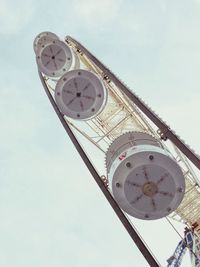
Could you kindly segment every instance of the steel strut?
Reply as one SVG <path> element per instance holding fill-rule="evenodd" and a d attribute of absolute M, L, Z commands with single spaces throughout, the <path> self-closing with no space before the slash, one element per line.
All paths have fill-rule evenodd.
<path fill-rule="evenodd" d="M 104 75 L 108 77 L 108 79 L 115 83 L 116 86 L 142 111 L 158 128 L 162 138 L 166 141 L 167 138 L 172 141 L 185 156 L 200 170 L 200 160 L 199 156 L 194 153 L 191 148 L 190 148 L 175 134 L 173 130 L 171 130 L 169 126 L 156 115 L 150 108 L 146 106 L 144 102 L 137 96 L 114 75 L 111 70 L 110 70 L 103 64 L 92 54 L 81 44 L 70 36 L 66 36 L 66 42 L 70 42 L 74 43 L 79 51 L 84 53 L 91 61 L 103 71 Z"/>
<path fill-rule="evenodd" d="M 40 78 L 46 93 L 54 109 L 64 128 L 78 152 L 88 169 L 98 185 L 104 195 L 108 201 L 115 212 L 119 219 L 122 223 L 132 239 L 145 258 L 148 263 L 151 267 L 158 267 L 160 266 L 147 247 L 139 235 L 134 228 L 118 205 L 117 203 L 110 193 L 93 165 L 87 156 L 87 155 L 78 141 L 76 137 L 68 124 L 64 118 L 64 116 L 60 111 L 57 106 L 47 86 L 41 73 L 42 72 L 39 72 L 39 76 Z"/>

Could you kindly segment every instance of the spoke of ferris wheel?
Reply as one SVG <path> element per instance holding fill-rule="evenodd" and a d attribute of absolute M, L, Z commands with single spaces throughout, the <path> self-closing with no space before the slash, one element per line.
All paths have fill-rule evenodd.
<path fill-rule="evenodd" d="M 105 77 L 110 80 L 114 82 L 118 87 L 129 99 L 133 101 L 133 102 L 154 124 L 158 127 L 161 138 L 165 140 L 168 138 L 170 140 L 179 148 L 182 153 L 186 155 L 189 160 L 200 170 L 200 159 L 182 140 L 171 130 L 169 126 L 156 115 L 146 104 L 119 80 L 111 71 L 107 68 L 93 55 L 83 46 L 78 42 L 70 36 L 66 36 L 66 42 L 71 42 L 75 44 L 77 48 L 78 49 L 82 52 L 99 68 L 103 71 Z"/>
<path fill-rule="evenodd" d="M 78 141 L 76 137 L 72 131 L 70 127 L 64 118 L 64 116 L 60 111 L 57 106 L 49 90 L 41 73 L 39 71 L 39 76 L 40 78 L 46 93 L 53 107 L 63 126 L 82 159 L 85 164 L 93 177 L 106 198 L 115 212 L 119 219 L 122 223 L 132 239 L 147 261 L 151 267 L 159 267 L 160 265 L 150 251 L 137 232 L 127 218 L 124 213 L 118 205 L 117 203 L 110 193 L 93 165 L 87 156 L 87 155 Z"/>

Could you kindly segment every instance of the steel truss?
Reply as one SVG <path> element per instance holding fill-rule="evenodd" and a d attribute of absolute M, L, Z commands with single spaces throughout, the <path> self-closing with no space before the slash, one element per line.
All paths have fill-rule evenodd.
<path fill-rule="evenodd" d="M 81 157 L 103 193 L 108 201 L 128 232 L 131 237 L 146 259 L 150 266 L 159 266 L 159 264 L 126 216 L 120 208 L 110 193 L 107 180 L 105 175 L 102 177 L 97 171 L 80 144 L 74 132 L 78 132 L 88 140 L 103 153 L 104 155 L 110 143 L 117 137 L 123 133 L 133 130 L 144 131 L 150 133 L 163 141 L 170 141 L 171 150 L 182 169 L 185 177 L 186 185 L 186 192 L 183 200 L 178 209 L 169 217 L 184 222 L 189 228 L 196 224 L 196 233 L 200 235 L 200 208 L 198 204 L 200 200 L 200 188 L 199 183 L 188 161 L 191 161 L 200 171 L 200 159 L 190 147 L 183 142 L 175 133 L 163 120 L 159 118 L 157 114 L 123 83 L 106 67 L 82 45 L 71 37 L 67 36 L 65 40 L 79 58 L 81 63 L 89 69 L 94 72 L 103 80 L 108 92 L 108 100 L 105 109 L 96 117 L 89 121 L 85 122 L 84 127 L 77 122 L 66 117 L 60 112 L 54 100 L 53 94 L 55 86 L 55 82 L 44 76 L 39 71 L 39 75 L 45 90 L 50 101 L 62 124 Z M 166 142 L 163 142 L 164 147 Z"/>

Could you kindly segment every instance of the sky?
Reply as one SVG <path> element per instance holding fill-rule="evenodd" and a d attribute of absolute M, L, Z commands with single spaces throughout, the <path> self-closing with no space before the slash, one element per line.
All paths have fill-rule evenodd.
<path fill-rule="evenodd" d="M 189 144 L 200 154 L 199 128 L 200 68 L 200 0 L 194 0 L 103 0 L 99 1 L 91 0 L 68 0 L 56 2 L 29 0 L 0 0 L 0 47 L 2 52 L 0 68 L 1 76 L 0 105 L 1 139 L 0 152 L 0 266 L 7 267 L 67 267 L 116 267 L 149 266 L 133 243 L 93 180 L 64 131 L 46 96 L 39 80 L 33 47 L 33 40 L 38 33 L 45 31 L 52 31 L 60 37 L 70 35 L 82 43 L 138 94 Z M 171 256 L 180 238 L 170 227 L 165 220 L 149 222 L 133 219 L 135 225 L 162 265 L 166 266 L 166 259 Z M 188 257 L 184 258 L 183 267 L 189 267 Z M 183 226 L 176 224 L 181 233 Z"/>

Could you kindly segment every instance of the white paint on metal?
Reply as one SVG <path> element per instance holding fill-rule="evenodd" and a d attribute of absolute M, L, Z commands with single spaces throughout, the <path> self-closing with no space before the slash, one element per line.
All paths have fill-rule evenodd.
<path fill-rule="evenodd" d="M 108 149 L 108 145 L 120 135 L 129 131 L 144 131 L 151 134 L 155 137 L 158 136 L 155 128 L 152 128 L 152 124 L 148 121 L 140 110 L 136 106 L 133 102 L 128 99 L 112 81 L 105 81 L 104 83 L 108 90 L 108 98 L 107 103 L 103 111 L 91 120 L 85 121 L 84 126 L 79 124 L 77 120 L 73 120 L 74 129 L 77 130 L 91 142 L 98 147 L 101 151 L 105 151 Z M 191 227 L 195 223 L 200 224 L 200 208 L 199 204 L 200 198 L 200 188 L 190 166 L 185 161 L 184 157 L 176 151 L 172 151 L 170 147 L 170 150 L 176 159 L 177 164 L 180 166 L 184 175 L 186 184 L 186 191 L 182 202 L 174 212 L 170 214 L 171 218 L 186 224 Z M 87 69 L 94 73 L 98 74 L 98 76 L 103 76 L 102 70 L 97 67 L 91 59 L 84 54 L 80 47 L 72 41 L 68 40 L 67 45 L 69 45 L 73 52 L 79 59 L 82 67 Z M 56 83 L 52 83 L 52 79 L 46 79 L 47 85 L 50 91 L 54 94 Z M 200 236 L 200 225 L 195 230 Z M 65 117 L 66 120 L 72 122 L 72 120 L 70 120 Z"/>
<path fill-rule="evenodd" d="M 55 39 L 54 39 L 49 42 L 46 42 L 43 46 L 42 44 L 42 48 L 36 51 L 36 58 L 39 70 L 46 75 L 52 77 L 59 77 L 61 76 L 69 70 L 72 65 L 72 59 L 73 61 L 71 49 L 63 42 L 59 40 Z"/>
<path fill-rule="evenodd" d="M 33 47 L 36 54 L 45 44 L 50 42 L 55 39 L 58 39 L 58 36 L 55 34 L 51 32 L 43 32 L 39 34 L 38 34 L 35 39 L 33 45 Z"/>
<path fill-rule="evenodd" d="M 151 135 L 143 132 L 133 131 L 132 132 L 128 132 L 124 134 L 121 135 L 113 141 L 109 147 L 107 152 L 106 155 L 106 163 L 107 171 L 109 174 L 111 165 L 115 159 L 127 149 L 133 146 L 136 146 L 141 144 L 143 145 L 147 144 L 148 145 L 152 145 L 156 146 L 161 147 L 161 142 Z"/>
<path fill-rule="evenodd" d="M 98 76 L 91 72 L 81 69 L 77 69 L 79 70 L 74 70 L 70 71 L 63 75 L 57 83 L 55 91 L 55 100 L 59 108 L 63 114 L 71 118 L 79 120 L 91 119 L 99 114 L 105 106 L 107 98 L 107 93 L 106 89 L 101 81 Z"/>
<path fill-rule="evenodd" d="M 111 185 L 113 194 L 117 202 L 122 209 L 129 214 L 137 218 L 149 220 L 154 219 L 158 219 L 168 215 L 178 207 L 183 198 L 185 190 L 185 183 L 183 174 L 179 166 L 168 152 L 158 145 L 158 141 L 148 134 L 144 133 L 136 133 L 135 132 L 125 134 L 115 140 L 109 149 L 109 155 L 106 161 L 111 160 L 108 174 L 108 178 Z M 114 149 L 114 144 L 116 144 L 117 150 Z"/>

